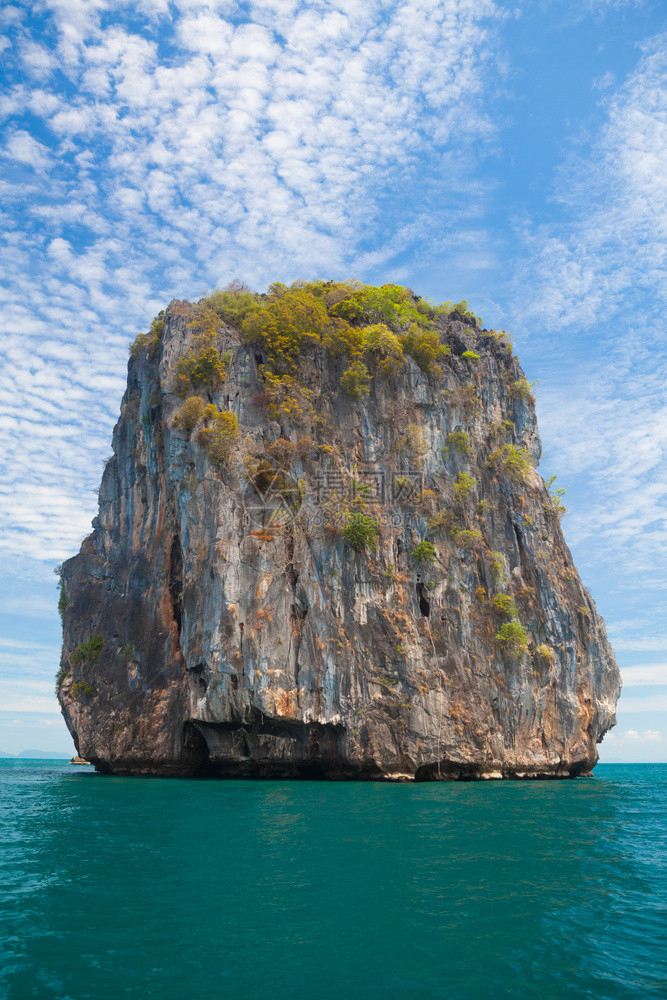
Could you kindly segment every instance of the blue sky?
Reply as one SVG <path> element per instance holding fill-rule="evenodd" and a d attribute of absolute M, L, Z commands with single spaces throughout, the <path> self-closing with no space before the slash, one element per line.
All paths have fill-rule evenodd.
<path fill-rule="evenodd" d="M 124 386 L 128 343 L 172 297 L 195 297 L 238 276 L 259 290 L 275 279 L 354 276 L 369 282 L 399 281 L 438 301 L 466 299 L 489 327 L 509 329 L 529 380 L 537 380 L 538 417 L 545 451 L 540 470 L 568 488 L 564 530 L 580 572 L 605 618 L 625 679 L 618 726 L 601 747 L 602 760 L 667 760 L 667 419 L 664 311 L 667 210 L 666 20 L 662 3 L 645 0 L 537 0 L 514 4 L 490 0 L 193 1 L 36 0 L 2 6 L 1 180 L 0 495 L 0 750 L 72 749 L 53 694 L 60 639 L 53 566 L 77 551 L 95 513 L 97 488 Z"/>

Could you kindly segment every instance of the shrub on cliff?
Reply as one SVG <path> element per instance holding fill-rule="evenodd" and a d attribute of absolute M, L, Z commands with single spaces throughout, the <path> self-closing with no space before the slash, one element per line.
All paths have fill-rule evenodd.
<path fill-rule="evenodd" d="M 460 503 L 464 503 L 477 486 L 477 480 L 465 473 L 459 473 L 454 488 L 454 493 L 456 500 Z"/>
<path fill-rule="evenodd" d="M 559 518 L 567 512 L 567 508 L 563 505 L 562 500 L 565 493 L 565 488 L 556 486 L 556 475 L 552 475 L 545 483 L 546 488 L 549 500 L 546 506 L 555 513 Z"/>
<path fill-rule="evenodd" d="M 454 539 L 457 544 L 464 548 L 471 550 L 475 549 L 481 546 L 483 541 L 483 537 L 481 531 L 474 529 L 462 529 L 454 531 Z"/>
<path fill-rule="evenodd" d="M 190 396 L 183 404 L 175 415 L 173 422 L 174 427 L 184 430 L 189 434 L 196 425 L 204 417 L 205 404 L 203 398 L 196 396 Z"/>
<path fill-rule="evenodd" d="M 395 451 L 402 455 L 408 455 L 414 465 L 419 466 L 423 461 L 426 455 L 428 447 L 428 439 L 425 431 L 419 424 L 413 423 L 408 423 L 402 432 L 397 435 L 394 446 Z"/>
<path fill-rule="evenodd" d="M 440 343 L 439 335 L 433 330 L 421 328 L 418 324 L 412 323 L 408 333 L 401 338 L 402 345 L 404 352 L 412 357 L 422 371 L 432 374 L 437 374 L 436 369 L 440 367 L 434 363 L 451 352 L 450 348 Z"/>
<path fill-rule="evenodd" d="M 508 580 L 508 575 L 505 562 L 505 558 L 502 552 L 498 551 L 491 551 L 490 556 L 490 570 L 492 578 L 496 586 L 504 584 Z"/>
<path fill-rule="evenodd" d="M 322 345 L 332 357 L 339 357 L 347 355 L 354 359 L 362 357 L 364 348 L 362 328 L 350 326 L 347 322 L 339 318 L 330 317 L 330 323 L 324 332 L 322 338 Z"/>
<path fill-rule="evenodd" d="M 139 333 L 130 346 L 130 354 L 132 358 L 137 357 L 143 348 L 146 348 L 148 352 L 154 350 L 160 342 L 164 326 L 164 312 L 162 309 L 152 321 L 148 333 Z"/>
<path fill-rule="evenodd" d="M 460 302 L 452 304 L 449 300 L 439 307 L 438 310 L 441 314 L 452 316 L 456 313 L 462 319 L 474 325 L 479 327 L 483 326 L 483 322 L 481 318 L 469 310 L 469 306 L 467 300 L 461 300 Z"/>
<path fill-rule="evenodd" d="M 89 667 L 93 667 L 97 664 L 101 650 L 105 641 L 103 635 L 95 634 L 89 641 L 80 644 L 73 652 L 71 656 L 71 660 L 73 664 L 83 664 Z"/>
<path fill-rule="evenodd" d="M 96 694 L 96 690 L 94 686 L 87 682 L 83 681 L 77 681 L 71 685 L 70 692 L 71 696 L 76 700 L 79 701 L 83 698 L 92 697 Z"/>
<path fill-rule="evenodd" d="M 360 400 L 369 394 L 369 389 L 371 378 L 368 368 L 363 361 L 358 360 L 353 362 L 347 370 L 342 375 L 340 381 L 341 388 L 356 400 Z"/>
<path fill-rule="evenodd" d="M 404 355 L 400 340 L 385 324 L 379 323 L 363 328 L 363 345 L 364 353 L 375 370 L 387 377 L 392 377 L 398 374 L 404 362 Z"/>
<path fill-rule="evenodd" d="M 531 467 L 530 452 L 524 447 L 518 447 L 512 444 L 505 444 L 502 448 L 494 450 L 489 456 L 488 463 L 489 467 L 495 467 L 505 472 L 509 478 L 515 482 L 520 482 L 524 481 Z"/>
<path fill-rule="evenodd" d="M 518 399 L 534 403 L 535 401 L 533 390 L 535 383 L 529 383 L 525 377 L 521 379 L 511 382 L 508 388 L 508 395 L 513 399 Z"/>
<path fill-rule="evenodd" d="M 534 651 L 535 658 L 541 663 L 550 665 L 554 663 L 555 659 L 555 653 L 552 647 L 544 643 L 537 646 Z"/>
<path fill-rule="evenodd" d="M 357 512 L 351 515 L 342 531 L 342 536 L 348 544 L 357 551 L 361 552 L 368 548 L 375 549 L 377 545 L 379 526 L 376 520 L 364 514 Z"/>
<path fill-rule="evenodd" d="M 211 461 L 218 466 L 224 465 L 228 460 L 232 446 L 238 436 L 238 418 L 230 411 L 219 411 L 214 404 L 210 404 L 205 408 L 204 415 L 207 425 L 198 432 L 197 441 L 206 451 Z"/>
<path fill-rule="evenodd" d="M 427 318 L 415 303 L 409 290 L 401 286 L 393 284 L 387 284 L 380 286 L 361 286 L 330 309 L 331 315 L 343 318 L 349 322 L 361 325 L 381 323 L 388 324 L 406 325 L 412 322 L 422 324 L 428 322 Z"/>
<path fill-rule="evenodd" d="M 283 468 L 278 467 L 268 459 L 255 458 L 246 460 L 246 474 L 249 482 L 261 497 L 277 496 L 290 505 L 298 505 L 304 499 L 300 484 L 293 481 Z"/>
<path fill-rule="evenodd" d="M 444 390 L 443 396 L 449 406 L 462 410 L 466 415 L 471 415 L 480 410 L 482 404 L 475 385 L 464 385 L 454 389 Z"/>
<path fill-rule="evenodd" d="M 415 561 L 423 563 L 431 563 L 435 562 L 436 556 L 436 550 L 433 544 L 424 540 L 416 546 L 412 553 L 412 557 Z"/>
<path fill-rule="evenodd" d="M 515 603 L 509 595 L 500 593 L 494 596 L 490 603 L 494 611 L 496 611 L 499 615 L 514 618 L 517 613 L 517 609 Z"/>
<path fill-rule="evenodd" d="M 55 679 L 55 692 L 58 696 L 59 689 L 65 678 L 69 676 L 71 672 L 67 667 L 66 660 L 62 659 Z"/>
<path fill-rule="evenodd" d="M 480 332 L 482 336 L 494 340 L 499 344 L 503 346 L 512 354 L 512 350 L 513 344 L 512 339 L 505 329 L 499 330 L 495 330 L 481 330 Z"/>
<path fill-rule="evenodd" d="M 309 426 L 315 418 L 312 403 L 313 391 L 307 388 L 293 375 L 278 375 L 266 369 L 263 373 L 264 389 L 260 405 L 265 408 L 269 417 L 274 420 Z"/>
<path fill-rule="evenodd" d="M 251 291 L 243 282 L 233 281 L 225 289 L 216 291 L 206 298 L 203 304 L 222 318 L 224 322 L 239 328 L 246 316 L 255 308 L 258 298 L 257 294 Z"/>
<path fill-rule="evenodd" d="M 512 620 L 504 623 L 499 630 L 495 637 L 496 644 L 510 653 L 514 655 L 522 655 L 528 652 L 527 634 L 520 622 L 516 620 Z"/>
<path fill-rule="evenodd" d="M 64 621 L 64 615 L 68 606 L 68 602 L 63 578 L 61 578 L 58 583 L 58 600 L 57 607 L 62 624 Z"/>
<path fill-rule="evenodd" d="M 217 335 L 209 330 L 196 336 L 193 347 L 177 360 L 174 367 L 176 378 L 176 390 L 180 395 L 184 395 L 192 389 L 204 387 L 215 389 L 220 387 L 224 383 L 226 376 L 226 367 L 215 344 Z"/>
<path fill-rule="evenodd" d="M 323 301 L 306 288 L 290 287 L 275 282 L 270 288 L 266 300 L 262 300 L 262 305 L 249 313 L 243 321 L 242 330 L 246 342 L 253 344 L 266 355 L 266 363 L 272 371 L 279 374 L 291 373 L 297 370 L 300 353 L 307 347 L 319 345 L 322 334 L 328 324 L 328 314 Z"/>
<path fill-rule="evenodd" d="M 460 431 L 455 431 L 448 434 L 445 440 L 447 446 L 443 450 L 443 458 L 446 458 L 449 451 L 458 452 L 461 456 L 469 457 L 472 453 L 472 445 L 470 436 L 466 432 Z"/>
<path fill-rule="evenodd" d="M 267 452 L 273 462 L 280 468 L 286 469 L 290 467 L 293 461 L 297 451 L 297 446 L 285 438 L 280 438 L 268 446 Z"/>

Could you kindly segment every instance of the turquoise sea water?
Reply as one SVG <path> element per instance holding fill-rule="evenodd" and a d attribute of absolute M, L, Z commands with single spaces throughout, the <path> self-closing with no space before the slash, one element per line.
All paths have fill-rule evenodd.
<path fill-rule="evenodd" d="M 158 998 L 162 1000 L 348 998 L 533 998 L 558 1000 L 667 997 L 666 929 L 667 765 L 602 765 L 594 778 L 560 782 L 397 785 L 342 783 L 130 779 L 107 777 L 60 762 L 0 760 L 0 997 L 5 998 Z"/>

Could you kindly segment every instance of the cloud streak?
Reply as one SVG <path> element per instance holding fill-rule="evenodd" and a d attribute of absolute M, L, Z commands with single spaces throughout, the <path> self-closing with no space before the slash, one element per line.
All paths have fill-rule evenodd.
<path fill-rule="evenodd" d="M 600 126 L 573 139 L 554 184 L 551 221 L 535 226 L 525 222 L 521 227 L 523 261 L 516 266 L 517 308 L 533 293 L 535 299 L 520 317 L 528 347 L 522 356 L 546 356 L 544 369 L 549 378 L 538 390 L 538 414 L 548 462 L 564 486 L 573 486 L 573 510 L 564 523 L 569 541 L 589 559 L 592 572 L 611 582 L 606 595 L 608 607 L 625 602 L 630 608 L 642 593 L 643 616 L 631 633 L 619 637 L 616 649 L 664 651 L 664 567 L 667 557 L 667 407 L 661 361 L 667 342 L 663 320 L 666 301 L 667 211 L 667 35 L 662 34 L 642 42 L 634 70 L 614 89 L 614 78 L 607 80 L 599 98 Z"/>

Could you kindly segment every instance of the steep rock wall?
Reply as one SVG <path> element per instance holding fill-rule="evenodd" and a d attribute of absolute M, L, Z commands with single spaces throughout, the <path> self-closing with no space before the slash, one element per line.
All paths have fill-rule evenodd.
<path fill-rule="evenodd" d="M 554 502 L 535 468 L 540 452 L 533 401 L 509 344 L 456 312 L 440 321 L 440 340 L 450 349 L 437 374 L 425 373 L 407 356 L 399 372 L 375 375 L 370 395 L 357 401 L 340 388 L 346 362 L 317 347 L 300 361 L 298 407 L 267 394 L 261 349 L 244 344 L 237 329 L 219 322 L 214 344 L 225 361 L 225 382 L 200 392 L 204 402 L 236 415 L 239 428 L 222 462 L 213 462 L 201 431 L 174 425 L 184 401 L 177 391 L 176 366 L 197 338 L 196 307 L 175 300 L 166 311 L 161 335 L 135 353 L 99 496 L 99 514 L 79 554 L 62 566 L 64 644 L 57 692 L 79 755 L 113 773 L 437 778 L 576 776 L 596 765 L 596 744 L 612 725 L 621 682 L 603 624 L 571 561 Z M 377 526 L 377 546 L 362 545 L 347 528 L 353 520 Z"/>

